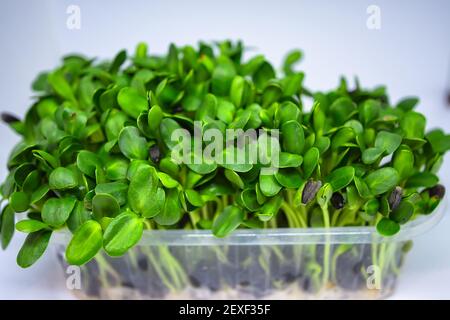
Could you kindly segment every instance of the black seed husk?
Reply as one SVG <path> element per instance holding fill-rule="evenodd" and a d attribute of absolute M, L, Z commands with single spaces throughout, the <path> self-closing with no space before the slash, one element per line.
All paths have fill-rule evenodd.
<path fill-rule="evenodd" d="M 445 188 L 443 185 L 439 184 L 437 184 L 437 185 L 428 189 L 428 194 L 429 192 L 430 197 L 435 197 L 439 199 L 441 199 L 444 197 L 445 193 Z"/>
<path fill-rule="evenodd" d="M 179 113 L 183 112 L 183 107 L 180 105 L 178 105 L 174 107 L 173 112 L 174 113 Z"/>
<path fill-rule="evenodd" d="M 318 191 L 322 185 L 322 182 L 320 181 L 309 180 L 306 184 L 303 190 L 302 195 L 302 203 L 305 204 L 309 203 L 315 196 Z"/>
<path fill-rule="evenodd" d="M 149 150 L 149 155 L 151 159 L 154 163 L 159 163 L 159 162 L 161 158 L 161 153 L 159 147 L 157 145 L 153 145 Z"/>
<path fill-rule="evenodd" d="M 345 201 L 344 198 L 341 193 L 337 192 L 334 192 L 332 196 L 330 202 L 331 200 L 331 203 L 335 209 L 342 209 L 344 206 Z"/>
<path fill-rule="evenodd" d="M 9 124 L 20 121 L 20 119 L 14 115 L 9 113 L 4 112 L 2 113 L 1 114 L 1 118 L 4 123 Z"/>
<path fill-rule="evenodd" d="M 388 200 L 391 210 L 395 210 L 397 208 L 401 201 L 403 194 L 403 190 L 401 187 L 397 186 L 396 186 L 391 193 Z"/>

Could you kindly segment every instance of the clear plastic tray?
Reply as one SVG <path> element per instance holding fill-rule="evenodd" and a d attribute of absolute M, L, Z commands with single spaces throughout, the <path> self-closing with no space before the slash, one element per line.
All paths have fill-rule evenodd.
<path fill-rule="evenodd" d="M 349 299 L 379 299 L 390 295 L 394 290 L 403 260 L 412 239 L 427 231 L 437 224 L 444 214 L 446 201 L 442 202 L 432 215 L 421 217 L 404 225 L 399 233 L 392 237 L 381 237 L 373 227 L 354 227 L 332 228 L 238 230 L 226 238 L 216 238 L 208 231 L 163 230 L 145 231 L 140 243 L 123 257 L 115 258 L 102 254 L 81 268 L 81 288 L 73 290 L 80 298 L 103 299 Z M 59 260 L 64 268 L 68 267 L 63 257 L 66 244 L 71 237 L 68 233 L 60 232 L 52 240 L 57 246 Z"/>

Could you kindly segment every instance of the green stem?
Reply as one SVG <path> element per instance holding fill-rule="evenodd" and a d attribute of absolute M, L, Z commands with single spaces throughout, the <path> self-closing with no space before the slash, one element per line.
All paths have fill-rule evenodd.
<path fill-rule="evenodd" d="M 201 208 L 202 217 L 204 220 L 208 220 L 208 208 L 206 204 Z"/>
<path fill-rule="evenodd" d="M 222 196 L 222 204 L 223 208 L 226 208 L 228 205 L 228 200 L 227 195 L 223 195 L 225 196 Z"/>
<path fill-rule="evenodd" d="M 379 255 L 379 259 L 380 279 L 380 283 L 382 286 L 383 280 L 383 276 L 385 263 L 386 247 L 387 244 L 385 243 L 381 243 L 380 248 Z"/>
<path fill-rule="evenodd" d="M 323 274 L 322 283 L 324 287 L 328 281 L 329 277 L 329 263 L 331 251 L 331 247 L 329 235 L 328 233 L 326 236 L 326 242 L 324 246 L 324 253 L 323 270 Z M 324 224 L 325 229 L 326 228 L 330 228 L 330 219 L 327 205 L 323 205 L 322 208 Z"/>
<path fill-rule="evenodd" d="M 176 289 L 171 283 L 167 277 L 165 273 L 161 268 L 160 261 L 157 261 L 153 255 L 151 248 L 148 248 L 147 255 L 155 270 L 162 282 L 168 287 L 170 291 L 174 292 L 177 290 Z"/>
<path fill-rule="evenodd" d="M 342 211 L 339 209 L 340 210 L 335 210 L 333 214 L 331 222 L 331 226 L 336 226 L 338 219 Z"/>
<path fill-rule="evenodd" d="M 288 224 L 290 228 L 295 228 L 296 226 L 296 224 L 292 216 L 292 213 L 289 212 L 290 209 L 287 204 L 283 201 L 281 208 L 285 214 L 287 221 L 288 219 Z"/>
<path fill-rule="evenodd" d="M 285 212 L 288 219 L 289 220 L 290 220 L 289 217 L 291 218 L 293 226 L 296 227 L 301 227 L 306 228 L 307 226 L 305 222 L 300 215 L 295 212 L 284 200 L 281 206 L 282 210 Z"/>

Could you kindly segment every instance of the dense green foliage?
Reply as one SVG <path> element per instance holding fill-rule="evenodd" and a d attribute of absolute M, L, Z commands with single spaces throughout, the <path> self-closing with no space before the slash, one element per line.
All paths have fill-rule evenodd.
<path fill-rule="evenodd" d="M 65 57 L 61 66 L 51 72 L 40 74 L 33 85 L 37 97 L 23 120 L 4 114 L 2 119 L 24 138 L 13 150 L 8 161 L 9 174 L 1 188 L 2 199 L 6 202 L 1 215 L 1 237 L 3 249 L 7 246 L 15 229 L 29 234 L 17 258 L 18 264 L 23 267 L 31 266 L 45 251 L 52 232 L 66 227 L 74 234 L 65 254 L 69 263 L 82 264 L 94 257 L 102 248 L 111 256 L 121 255 L 138 243 L 145 229 L 211 229 L 216 236 L 223 237 L 238 228 L 286 227 L 294 228 L 375 225 L 382 235 L 392 235 L 399 231 L 401 225 L 421 214 L 431 214 L 444 192 L 436 174 L 450 145 L 450 137 L 441 130 L 425 131 L 425 116 L 413 110 L 419 100 L 410 97 L 392 105 L 383 86 L 368 91 L 359 86 L 350 89 L 344 79 L 336 89 L 326 92 L 316 92 L 303 88 L 304 74 L 293 69 L 302 56 L 298 50 L 286 56 L 281 76 L 261 54 L 243 62 L 243 47 L 241 43 L 223 42 L 213 46 L 202 43 L 197 47 L 171 45 L 165 56 L 148 55 L 146 44 L 139 44 L 133 56 L 121 50 L 112 61 L 102 62 L 74 55 Z M 182 127 L 193 132 L 193 120 L 201 121 L 204 128 L 215 128 L 223 132 L 228 128 L 280 130 L 282 147 L 278 172 L 273 175 L 260 175 L 263 164 L 228 165 L 205 161 L 199 164 L 176 164 L 169 153 L 176 146 L 170 138 L 173 131 Z M 28 218 L 15 224 L 15 213 L 27 212 Z M 312 110 L 305 110 L 304 102 L 313 99 Z"/>

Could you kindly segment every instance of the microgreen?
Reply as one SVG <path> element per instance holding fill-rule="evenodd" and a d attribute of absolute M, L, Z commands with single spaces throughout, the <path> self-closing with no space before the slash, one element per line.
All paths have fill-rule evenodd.
<path fill-rule="evenodd" d="M 78 56 L 66 57 L 56 69 L 39 75 L 33 85 L 38 94 L 24 119 L 5 113 L 1 119 L 23 138 L 13 150 L 7 162 L 9 173 L 1 187 L 3 206 L 0 218 L 1 245 L 7 247 L 16 229 L 29 234 L 16 260 L 20 266 L 27 267 L 36 262 L 46 249 L 52 233 L 67 227 L 73 235 L 66 252 L 67 262 L 80 265 L 92 260 L 101 249 L 111 256 L 119 256 L 138 243 L 144 231 L 150 229 L 209 229 L 217 237 L 225 237 L 238 228 L 274 227 L 285 228 L 353 226 L 374 226 L 382 235 L 391 236 L 398 232 L 403 224 L 421 214 L 430 214 L 442 198 L 445 190 L 439 183 L 437 172 L 450 145 L 450 136 L 440 129 L 426 131 L 426 118 L 414 108 L 420 103 L 416 97 L 409 97 L 395 104 L 390 103 L 384 87 L 364 89 L 358 84 L 350 90 L 344 78 L 336 89 L 325 92 L 315 92 L 304 87 L 304 73 L 295 69 L 304 55 L 296 49 L 288 54 L 279 72 L 261 54 L 244 62 L 242 43 L 222 42 L 216 47 L 201 43 L 198 50 L 191 46 L 178 47 L 172 44 L 165 56 L 149 55 L 146 44 L 139 44 L 133 56 L 122 50 L 109 62 L 98 62 Z M 236 153 L 253 155 L 259 152 L 249 151 L 250 142 L 240 147 L 238 137 L 251 128 L 258 132 L 257 146 L 264 146 L 260 136 L 279 134 L 280 148 L 277 154 L 266 154 L 262 159 L 278 159 L 274 167 L 258 158 L 256 162 L 218 162 Z M 231 138 L 222 139 L 225 145 L 206 158 L 201 151 L 214 145 L 212 139 L 196 144 L 194 139 L 182 142 L 195 148 L 185 156 L 193 161 L 185 163 L 171 154 L 182 144 L 172 137 L 181 131 L 188 133 L 211 130 L 223 134 L 230 130 L 238 133 Z M 312 97 L 314 101 L 311 111 L 303 110 L 304 97 Z M 16 213 L 28 212 L 28 218 L 17 222 Z M 326 260 L 331 248 L 325 246 Z"/>

